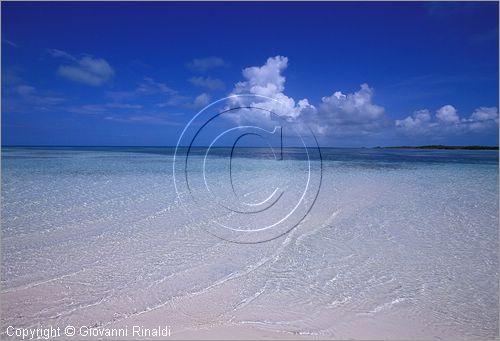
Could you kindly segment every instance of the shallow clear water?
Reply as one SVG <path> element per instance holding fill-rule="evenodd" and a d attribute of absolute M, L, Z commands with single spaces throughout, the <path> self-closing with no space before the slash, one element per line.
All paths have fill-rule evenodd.
<path fill-rule="evenodd" d="M 118 326 L 140 318 L 143 324 L 153 320 L 171 324 L 173 333 L 219 325 L 251 325 L 268 330 L 327 338 L 404 338 L 485 339 L 498 338 L 498 152 L 365 149 L 322 149 L 322 175 L 317 158 L 311 162 L 311 187 L 321 184 L 318 196 L 309 193 L 298 207 L 299 216 L 306 216 L 292 231 L 263 244 L 235 244 L 218 238 L 215 222 L 252 229 L 279 219 L 279 214 L 296 204 L 308 175 L 307 164 L 299 150 L 285 150 L 283 161 L 275 161 L 273 155 L 261 149 L 245 149 L 236 154 L 232 165 L 234 192 L 252 204 L 262 201 L 277 187 L 285 193 L 273 208 L 252 216 L 217 210 L 217 198 L 231 197 L 227 173 L 227 150 L 219 150 L 207 161 L 206 180 L 213 193 L 203 193 L 202 169 L 190 168 L 192 192 L 201 193 L 196 202 L 184 191 L 177 196 L 172 177 L 173 148 L 2 148 L 2 292 L 2 333 L 5 326 L 67 325 Z M 193 161 L 199 163 L 204 153 L 194 151 Z"/>

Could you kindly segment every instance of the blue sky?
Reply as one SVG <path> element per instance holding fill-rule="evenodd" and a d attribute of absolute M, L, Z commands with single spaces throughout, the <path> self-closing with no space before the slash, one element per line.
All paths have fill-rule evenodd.
<path fill-rule="evenodd" d="M 224 96 L 237 93 L 262 94 L 285 101 L 291 113 L 289 119 L 312 128 L 323 146 L 361 146 L 423 144 L 498 144 L 498 2 L 406 3 L 210 3 L 57 3 L 2 2 L 2 143 L 37 145 L 175 145 L 183 126 L 205 105 Z M 236 123 L 228 120 L 228 127 Z"/>

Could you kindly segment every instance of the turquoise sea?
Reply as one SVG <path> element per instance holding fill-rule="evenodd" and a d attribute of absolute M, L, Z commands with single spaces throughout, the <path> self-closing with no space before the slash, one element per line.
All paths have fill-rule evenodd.
<path fill-rule="evenodd" d="M 499 204 L 498 151 L 423 150 L 413 149 L 346 149 L 324 148 L 307 162 L 303 149 L 284 148 L 282 161 L 267 149 L 251 148 L 237 150 L 230 159 L 230 149 L 217 149 L 205 158 L 204 150 L 192 150 L 189 161 L 177 156 L 176 183 L 173 177 L 175 148 L 145 147 L 6 147 L 2 149 L 1 208 L 1 326 L 19 327 L 80 325 L 100 327 L 117 326 L 138 321 L 156 323 L 159 315 L 172 327 L 172 334 L 215 326 L 247 326 L 304 337 L 339 338 L 454 339 L 498 339 L 498 250 Z M 248 211 L 240 212 L 230 205 L 243 198 Z M 269 198 L 269 206 L 258 212 L 254 208 Z M 290 211 L 289 219 L 279 220 Z M 189 175 L 189 186 L 182 182 Z"/>

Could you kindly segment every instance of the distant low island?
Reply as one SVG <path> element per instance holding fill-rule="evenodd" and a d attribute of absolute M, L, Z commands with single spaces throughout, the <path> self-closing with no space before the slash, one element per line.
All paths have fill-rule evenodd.
<path fill-rule="evenodd" d="M 422 146 L 402 146 L 380 147 L 374 147 L 377 148 L 402 149 L 435 149 L 456 150 L 497 150 L 500 148 L 497 146 L 459 146 L 437 145 L 424 145 Z"/>

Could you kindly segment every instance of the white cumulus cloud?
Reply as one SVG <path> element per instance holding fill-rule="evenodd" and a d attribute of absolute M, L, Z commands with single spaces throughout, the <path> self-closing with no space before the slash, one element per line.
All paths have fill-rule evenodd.
<path fill-rule="evenodd" d="M 498 128 L 498 109 L 495 107 L 482 107 L 478 108 L 467 118 L 460 118 L 457 109 L 451 105 L 445 105 L 437 110 L 435 116 L 432 116 L 429 110 L 425 109 L 416 111 L 411 115 L 404 119 L 395 121 L 396 128 L 405 133 L 411 135 L 426 134 L 436 136 L 443 136 L 449 134 L 477 133 Z"/>
<path fill-rule="evenodd" d="M 303 126 L 307 126 L 317 133 L 322 134 L 345 134 L 362 131 L 363 134 L 381 128 L 385 121 L 384 108 L 373 103 L 374 91 L 366 84 L 362 84 L 359 91 L 347 94 L 337 91 L 330 96 L 324 96 L 317 107 L 307 99 L 296 100 L 284 94 L 286 78 L 283 74 L 288 66 L 288 58 L 283 56 L 276 56 L 267 59 L 264 65 L 245 68 L 242 73 L 245 79 L 235 84 L 232 94 L 251 94 L 269 97 L 280 102 L 278 103 L 252 98 L 253 103 L 245 103 L 245 97 L 234 100 L 240 104 L 250 104 L 270 110 L 282 117 L 286 118 L 288 122 L 293 122 Z M 254 112 L 243 115 L 239 114 L 233 118 L 241 123 L 242 120 L 260 120 L 267 114 Z"/>
<path fill-rule="evenodd" d="M 232 94 L 250 94 L 268 97 L 276 100 L 279 102 L 268 101 L 264 99 L 261 100 L 257 97 L 251 98 L 251 103 L 248 102 L 246 97 L 237 97 L 234 101 L 241 105 L 258 106 L 271 111 L 280 116 L 288 118 L 297 118 L 304 111 L 316 109 L 310 104 L 307 99 L 303 99 L 296 103 L 294 99 L 283 94 L 286 79 L 281 73 L 287 68 L 288 58 L 281 56 L 277 56 L 268 59 L 264 65 L 245 68 L 242 73 L 245 80 L 237 83 L 234 88 Z M 245 118 L 252 119 L 251 114 Z"/>
<path fill-rule="evenodd" d="M 470 118 L 470 120 L 475 121 L 498 120 L 498 109 L 495 107 L 480 107 L 473 112 Z"/>
<path fill-rule="evenodd" d="M 339 91 L 336 91 L 333 95 L 323 97 L 320 107 L 320 111 L 323 115 L 340 124 L 353 123 L 362 123 L 371 122 L 380 119 L 384 114 L 384 108 L 373 103 L 374 90 L 367 85 L 369 84 L 362 84 L 359 91 L 352 93 L 346 95 Z"/>
<path fill-rule="evenodd" d="M 432 117 L 431 112 L 427 109 L 421 109 L 423 110 L 418 110 L 414 112 L 411 116 L 409 116 L 404 119 L 395 121 L 395 126 L 400 129 L 403 129 L 411 133 L 426 133 L 430 131 L 430 128 L 436 123 L 432 123 Z"/>
<path fill-rule="evenodd" d="M 445 123 L 451 123 L 451 124 L 460 122 L 459 121 L 459 117 L 457 113 L 457 110 L 451 105 L 445 105 L 438 110 L 436 114 L 437 119 Z"/>

